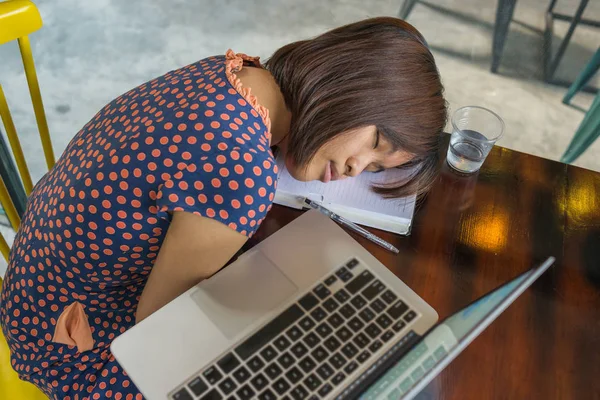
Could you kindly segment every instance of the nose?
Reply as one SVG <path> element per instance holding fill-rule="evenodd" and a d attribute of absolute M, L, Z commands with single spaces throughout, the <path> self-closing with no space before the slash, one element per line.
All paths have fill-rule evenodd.
<path fill-rule="evenodd" d="M 345 175 L 347 176 L 354 177 L 360 174 L 364 168 L 365 167 L 362 167 L 360 162 L 357 158 L 353 157 L 350 157 L 346 162 L 345 168 L 346 167 Z"/>

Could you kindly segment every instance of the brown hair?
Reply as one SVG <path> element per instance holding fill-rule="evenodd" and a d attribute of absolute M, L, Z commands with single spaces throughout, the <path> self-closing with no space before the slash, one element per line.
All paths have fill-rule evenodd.
<path fill-rule="evenodd" d="M 312 39 L 291 43 L 277 50 L 265 64 L 279 85 L 292 116 L 289 138 L 288 154 L 297 165 L 308 165 L 321 146 L 339 134 L 360 127 L 375 125 L 381 134 L 396 148 L 414 154 L 414 160 L 404 168 L 411 168 L 407 178 L 400 182 L 373 189 L 387 197 L 393 197 L 426 192 L 433 182 L 436 175 L 439 141 L 446 123 L 447 113 L 441 80 L 433 57 L 420 33 L 405 21 L 390 17 L 380 17 L 365 20 L 337 28 Z"/>

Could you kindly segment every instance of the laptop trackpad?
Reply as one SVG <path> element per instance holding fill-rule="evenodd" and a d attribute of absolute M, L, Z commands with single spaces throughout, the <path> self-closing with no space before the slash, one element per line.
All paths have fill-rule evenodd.
<path fill-rule="evenodd" d="M 281 304 L 297 291 L 297 287 L 274 265 L 258 250 L 245 259 L 243 264 L 237 266 L 233 264 L 202 284 L 200 289 L 191 295 L 194 301 L 228 339 L 234 339 L 239 332 Z"/>

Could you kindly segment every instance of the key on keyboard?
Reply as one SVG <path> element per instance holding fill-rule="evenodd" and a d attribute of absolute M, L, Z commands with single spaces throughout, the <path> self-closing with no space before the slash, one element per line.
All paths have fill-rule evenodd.
<path fill-rule="evenodd" d="M 234 391 L 237 387 L 236 383 L 229 377 L 228 377 L 222 381 L 219 385 L 219 387 L 224 394 L 227 395 Z"/>
<path fill-rule="evenodd" d="M 311 332 L 305 336 L 303 340 L 304 343 L 310 348 L 312 348 L 316 346 L 321 340 L 314 332 Z"/>
<path fill-rule="evenodd" d="M 208 385 L 204 382 L 202 378 L 198 376 L 198 377 L 194 378 L 188 385 L 188 386 L 193 393 L 197 396 L 199 396 L 204 393 L 208 389 Z"/>

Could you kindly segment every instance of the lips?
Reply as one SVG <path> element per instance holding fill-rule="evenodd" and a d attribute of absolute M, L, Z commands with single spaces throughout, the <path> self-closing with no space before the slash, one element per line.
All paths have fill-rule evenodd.
<path fill-rule="evenodd" d="M 336 169 L 331 161 L 329 161 L 326 166 L 324 172 L 323 177 L 321 180 L 322 182 L 327 183 L 331 181 L 335 181 L 340 179 L 340 175 L 338 173 Z"/>
<path fill-rule="evenodd" d="M 328 162 L 325 168 L 324 175 L 322 181 L 325 183 L 327 183 L 331 181 L 332 177 L 332 173 L 331 162 Z"/>
<path fill-rule="evenodd" d="M 340 177 L 336 169 L 332 163 L 328 164 L 330 165 L 331 181 L 335 181 L 339 179 Z"/>

